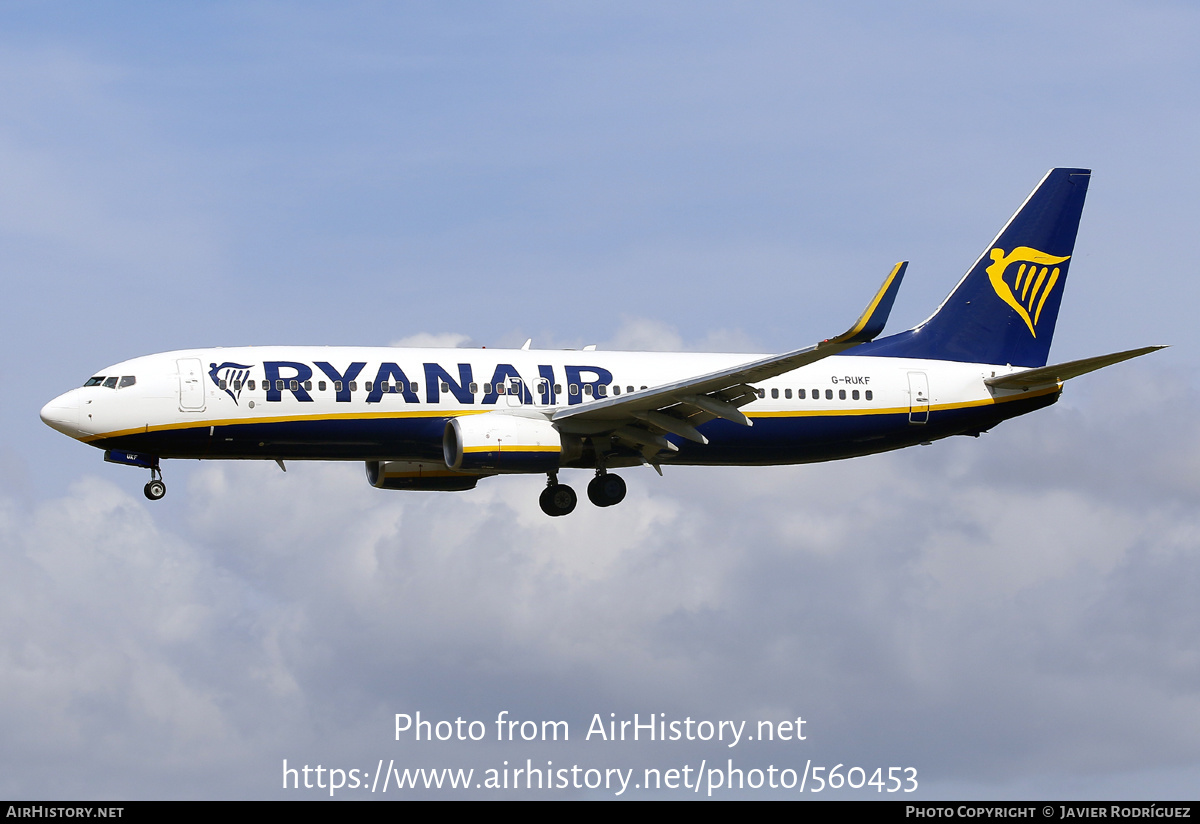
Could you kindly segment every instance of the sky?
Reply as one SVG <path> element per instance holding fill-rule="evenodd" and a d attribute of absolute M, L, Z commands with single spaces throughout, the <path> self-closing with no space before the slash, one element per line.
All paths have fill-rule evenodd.
<path fill-rule="evenodd" d="M 335 797 L 681 798 L 692 790 L 587 788 L 370 792 L 366 778 L 382 766 L 510 771 L 517 766 L 628 770 L 697 768 L 916 770 L 914 791 L 717 788 L 722 798 L 1195 798 L 1200 781 L 1200 441 L 1195 268 L 1200 10 L 1185 2 L 1039 4 L 402 3 L 6 4 L 0 10 L 0 252 L 5 267 L 0 333 L 7 352 L 0 452 L 0 797 L 48 799 L 329 798 L 330 786 L 284 790 L 285 766 L 343 770 Z M 358 464 L 165 463 L 166 499 L 143 498 L 144 476 L 42 425 L 38 408 L 109 364 L 143 354 L 199 346 L 266 344 L 428 344 L 781 352 L 846 329 L 896 260 L 912 260 L 888 330 L 910 328 L 932 311 L 1045 172 L 1056 165 L 1094 169 L 1051 358 L 1056 362 L 1159 343 L 1172 348 L 1070 382 L 1059 404 L 970 438 L 844 462 L 793 467 L 629 469 L 623 504 L 549 520 L 535 503 L 543 477 L 493 478 L 462 494 L 372 490 Z M 603 741 L 590 727 L 635 716 L 684 723 L 803 721 L 804 741 Z M 416 741 L 395 719 L 480 721 L 484 740 Z M 500 718 L 567 722 L 569 741 L 496 741 Z"/>

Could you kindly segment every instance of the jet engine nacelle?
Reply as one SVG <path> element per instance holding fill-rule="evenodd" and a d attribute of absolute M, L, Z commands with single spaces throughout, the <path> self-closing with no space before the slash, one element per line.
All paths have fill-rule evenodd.
<path fill-rule="evenodd" d="M 564 437 L 548 420 L 489 412 L 481 414 L 456 417 L 447 422 L 444 432 L 443 449 L 446 466 L 453 470 L 487 473 L 531 473 L 554 472 L 568 459 L 580 451 L 581 444 L 573 443 L 579 439 Z"/>
<path fill-rule="evenodd" d="M 368 482 L 375 488 L 398 490 L 447 491 L 465 491 L 475 487 L 481 475 L 455 472 L 449 470 L 441 464 L 405 461 L 367 461 L 365 465 Z"/>

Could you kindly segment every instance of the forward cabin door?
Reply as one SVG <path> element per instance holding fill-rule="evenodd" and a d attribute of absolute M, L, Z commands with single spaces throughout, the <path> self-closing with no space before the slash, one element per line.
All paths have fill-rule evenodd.
<path fill-rule="evenodd" d="M 929 417 L 929 390 L 927 374 L 923 372 L 912 371 L 908 373 L 908 377 L 910 396 L 910 403 L 909 424 L 927 424 Z"/>
<path fill-rule="evenodd" d="M 205 395 L 203 381 L 203 373 L 201 361 L 196 358 L 177 359 L 177 365 L 179 381 L 179 407 L 181 411 L 192 412 L 202 412 L 205 408 Z"/>

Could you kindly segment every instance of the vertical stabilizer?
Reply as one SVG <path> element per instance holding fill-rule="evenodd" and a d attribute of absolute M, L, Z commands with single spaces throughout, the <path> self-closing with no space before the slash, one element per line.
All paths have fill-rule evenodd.
<path fill-rule="evenodd" d="M 928 320 L 911 330 L 861 346 L 854 354 L 922 358 L 1035 367 L 1046 365 L 1090 176 L 1090 169 L 1058 168 L 1051 170 L 986 249 L 949 296 Z"/>

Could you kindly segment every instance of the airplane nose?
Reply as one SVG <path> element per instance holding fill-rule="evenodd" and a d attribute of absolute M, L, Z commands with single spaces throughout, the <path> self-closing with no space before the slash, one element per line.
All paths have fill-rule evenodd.
<path fill-rule="evenodd" d="M 53 399 L 40 410 L 40 416 L 43 422 L 56 430 L 73 437 L 78 437 L 82 434 L 79 428 L 79 400 L 77 392 L 73 390 Z"/>

